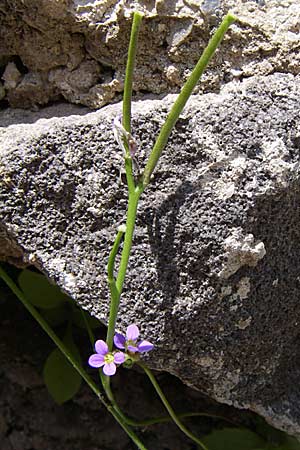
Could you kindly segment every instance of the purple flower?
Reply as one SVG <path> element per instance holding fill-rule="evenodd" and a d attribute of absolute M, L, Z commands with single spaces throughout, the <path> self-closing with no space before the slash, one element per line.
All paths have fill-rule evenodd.
<path fill-rule="evenodd" d="M 122 364 L 125 360 L 125 356 L 123 352 L 111 353 L 108 348 L 107 344 L 102 340 L 97 340 L 95 344 L 95 349 L 97 353 L 90 356 L 88 362 L 90 366 L 94 368 L 98 368 L 103 367 L 103 373 L 108 376 L 113 376 L 116 372 L 116 364 Z"/>
<path fill-rule="evenodd" d="M 154 345 L 148 341 L 144 340 L 138 343 L 137 342 L 139 335 L 139 330 L 137 326 L 133 324 L 127 327 L 126 336 L 122 335 L 123 334 L 116 333 L 114 337 L 114 343 L 117 348 L 128 351 L 132 353 L 142 353 L 147 352 L 153 349 Z"/>

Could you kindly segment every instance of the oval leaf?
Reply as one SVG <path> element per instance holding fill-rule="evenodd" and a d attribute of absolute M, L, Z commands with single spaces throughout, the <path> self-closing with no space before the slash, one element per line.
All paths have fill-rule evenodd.
<path fill-rule="evenodd" d="M 55 349 L 48 357 L 44 366 L 43 373 L 44 381 L 50 394 L 57 403 L 61 404 L 71 399 L 79 390 L 81 383 L 81 377 L 71 364 L 61 352 L 59 349 Z M 78 349 L 75 345 L 69 333 L 68 333 L 64 341 L 77 361 L 80 361 L 80 355 Z"/>
<path fill-rule="evenodd" d="M 251 431 L 246 429 L 236 428 L 226 428 L 222 430 L 217 430 L 202 439 L 203 443 L 211 450 L 235 450 L 255 450 L 259 448 L 264 448 L 266 442 L 260 437 L 255 433 Z"/>
<path fill-rule="evenodd" d="M 41 308 L 48 309 L 55 308 L 59 306 L 64 302 L 69 301 L 69 297 L 65 294 L 55 285 L 51 284 L 45 276 L 27 269 L 24 269 L 21 273 L 18 278 L 18 282 L 20 287 L 27 298 L 34 306 Z"/>
<path fill-rule="evenodd" d="M 297 440 L 297 439 L 286 435 L 286 439 L 284 444 L 283 444 L 278 447 L 274 448 L 274 450 L 300 450 L 300 444 Z"/>

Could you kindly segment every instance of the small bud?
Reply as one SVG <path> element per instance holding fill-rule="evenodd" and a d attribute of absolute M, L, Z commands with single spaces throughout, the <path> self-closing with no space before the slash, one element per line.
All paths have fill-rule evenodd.
<path fill-rule="evenodd" d="M 118 230 L 118 232 L 126 233 L 126 226 L 127 225 L 123 224 L 119 226 L 117 230 Z"/>
<path fill-rule="evenodd" d="M 125 368 L 129 369 L 133 366 L 134 362 L 130 357 L 127 356 L 129 355 L 126 355 L 127 357 L 124 362 L 123 365 Z"/>
<path fill-rule="evenodd" d="M 128 145 L 128 140 L 130 137 L 130 133 L 128 133 L 125 129 L 122 124 L 122 116 L 118 116 L 114 118 L 113 125 L 113 130 L 115 138 L 115 139 L 119 145 L 123 152 L 124 156 L 127 154 L 125 146 L 125 141 Z"/>
<path fill-rule="evenodd" d="M 125 129 L 122 124 L 122 116 L 118 116 L 114 118 L 113 125 L 113 130 L 115 138 L 120 147 L 123 151 L 124 157 L 125 155 L 126 158 L 128 151 L 131 158 L 134 159 L 137 148 L 137 145 L 135 140 L 131 134 L 125 130 Z"/>

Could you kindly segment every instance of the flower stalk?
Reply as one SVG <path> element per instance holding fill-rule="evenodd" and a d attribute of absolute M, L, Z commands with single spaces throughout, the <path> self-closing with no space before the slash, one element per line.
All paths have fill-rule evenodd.
<path fill-rule="evenodd" d="M 173 421 L 184 434 L 199 445 L 203 450 L 208 450 L 204 443 L 186 428 L 184 424 L 181 422 L 171 406 L 167 400 L 155 378 L 150 369 L 146 365 L 139 363 L 140 367 L 142 367 L 152 384 L 161 400 Z"/>
<path fill-rule="evenodd" d="M 126 230 L 120 264 L 116 280 L 114 278 L 113 274 L 116 254 L 115 250 L 119 249 L 120 242 L 120 238 L 118 238 L 120 231 L 118 232 L 115 243 L 113 247 L 114 251 L 111 252 L 108 264 L 109 271 L 108 276 L 108 282 L 110 289 L 111 296 L 109 320 L 106 340 L 109 350 L 111 351 L 113 347 L 113 339 L 115 332 L 116 321 L 119 308 L 120 298 L 122 292 L 132 246 L 132 242 L 135 226 L 138 203 L 142 190 L 138 185 L 133 193 L 129 193 L 129 197 L 127 213 Z"/>
<path fill-rule="evenodd" d="M 129 45 L 124 86 L 123 103 L 123 114 L 122 118 L 123 126 L 127 133 L 131 133 L 131 112 L 132 96 L 133 76 L 136 56 L 138 43 L 138 36 L 143 16 L 144 15 L 138 12 L 134 12 Z M 124 143 L 126 152 L 125 159 L 125 166 L 128 189 L 129 193 L 134 193 L 135 183 L 133 173 L 133 168 L 132 157 L 127 139 L 126 138 Z"/>
<path fill-rule="evenodd" d="M 161 129 L 147 163 L 142 177 L 143 179 L 143 184 L 144 188 L 149 184 L 151 175 L 155 168 L 163 150 L 167 143 L 169 137 L 183 109 L 207 66 L 224 36 L 230 26 L 236 19 L 232 14 L 227 14 L 214 34 L 208 44 L 199 60 L 188 79 L 184 85 L 179 95 L 173 105 L 164 124 Z"/>

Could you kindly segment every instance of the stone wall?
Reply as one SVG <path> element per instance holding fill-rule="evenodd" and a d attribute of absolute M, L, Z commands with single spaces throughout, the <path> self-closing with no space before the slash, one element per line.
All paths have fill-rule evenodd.
<path fill-rule="evenodd" d="M 134 88 L 139 97 L 145 94 L 164 95 L 171 92 L 177 93 L 198 59 L 220 17 L 231 8 L 240 20 L 231 29 L 198 88 L 199 92 L 217 91 L 224 82 L 260 74 L 265 75 L 279 72 L 299 74 L 299 0 L 238 1 L 198 0 L 181 1 L 146 0 L 135 2 L 106 0 L 89 2 L 77 0 L 3 0 L 0 9 L 0 79 L 0 97 L 13 107 L 32 108 L 60 100 L 95 108 L 120 100 L 122 92 L 132 9 L 137 7 L 144 12 L 145 17 L 140 37 Z"/>

